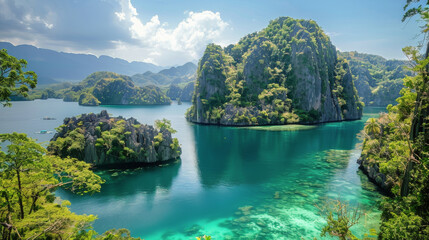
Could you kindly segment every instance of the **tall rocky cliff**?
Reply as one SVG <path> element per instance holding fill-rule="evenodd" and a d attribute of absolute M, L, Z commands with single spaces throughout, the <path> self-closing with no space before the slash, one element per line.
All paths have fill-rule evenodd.
<path fill-rule="evenodd" d="M 270 22 L 269 26 L 259 32 L 248 35 L 243 38 L 236 44 L 225 48 L 212 44 L 208 45 L 198 67 L 192 107 L 187 111 L 187 120 L 198 123 L 228 125 L 257 125 L 298 123 L 318 123 L 323 122 L 360 119 L 362 112 L 362 106 L 353 83 L 349 67 L 346 60 L 338 58 L 336 49 L 320 28 L 314 21 L 298 20 L 287 17 L 283 17 Z"/>
<path fill-rule="evenodd" d="M 164 122 L 163 127 L 157 129 L 149 125 L 141 124 L 134 118 L 125 119 L 121 117 L 110 117 L 104 109 L 100 114 L 84 114 L 78 117 L 66 118 L 63 125 L 58 128 L 48 147 L 48 151 L 56 155 L 63 157 L 70 156 L 82 160 L 95 166 L 103 166 L 112 165 L 121 166 L 152 163 L 158 163 L 179 158 L 181 153 L 181 149 L 177 139 L 172 137 L 169 122 Z"/>

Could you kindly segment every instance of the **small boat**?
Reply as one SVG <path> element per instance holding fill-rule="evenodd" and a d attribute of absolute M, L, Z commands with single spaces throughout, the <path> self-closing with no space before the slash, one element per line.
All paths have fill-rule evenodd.
<path fill-rule="evenodd" d="M 56 118 L 50 117 L 43 117 L 43 120 L 56 120 Z"/>
<path fill-rule="evenodd" d="M 40 132 L 36 132 L 36 134 L 52 134 L 53 132 L 54 131 L 42 130 Z"/>

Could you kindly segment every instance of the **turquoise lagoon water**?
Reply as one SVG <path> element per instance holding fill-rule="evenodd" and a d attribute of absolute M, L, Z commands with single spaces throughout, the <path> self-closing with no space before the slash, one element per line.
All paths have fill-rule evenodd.
<path fill-rule="evenodd" d="M 320 238 L 320 230 L 325 223 L 316 206 L 323 206 L 328 199 L 341 199 L 353 205 L 358 204 L 363 211 L 360 223 L 351 230 L 361 239 L 373 229 L 378 230 L 380 212 L 376 209 L 380 195 L 366 177 L 359 172 L 356 161 L 360 154 L 360 141 L 356 136 L 363 128 L 368 117 L 377 117 L 382 108 L 367 108 L 362 120 L 356 121 L 323 124 L 311 127 L 263 128 L 240 128 L 196 125 L 186 122 L 184 115 L 189 104 L 161 106 L 108 106 L 86 107 L 51 99 L 28 102 L 13 102 L 12 108 L 0 108 L 0 132 L 24 132 L 41 142 L 49 141 L 53 134 L 36 134 L 42 130 L 52 131 L 61 124 L 63 118 L 90 112 L 99 113 L 103 108 L 115 116 L 133 117 L 142 123 L 152 124 L 157 119 L 166 118 L 171 120 L 183 151 L 181 161 L 166 166 L 131 170 L 115 170 L 99 172 L 107 181 L 100 192 L 89 196 L 78 196 L 62 190 L 57 190 L 57 196 L 72 201 L 71 209 L 77 213 L 93 214 L 99 216 L 93 226 L 100 233 L 112 228 L 128 228 L 133 236 L 148 239 L 191 239 L 204 234 L 210 235 L 215 239 L 307 239 Z M 53 117 L 57 120 L 42 120 L 44 116 Z"/>

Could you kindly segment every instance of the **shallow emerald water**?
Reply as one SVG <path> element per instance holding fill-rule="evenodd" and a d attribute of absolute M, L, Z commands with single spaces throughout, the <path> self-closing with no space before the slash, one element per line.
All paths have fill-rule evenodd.
<path fill-rule="evenodd" d="M 373 185 L 358 170 L 356 161 L 360 154 L 359 141 L 356 137 L 368 117 L 376 117 L 383 108 L 368 108 L 362 120 L 346 122 L 324 124 L 308 128 L 278 129 L 257 129 L 193 125 L 185 121 L 184 114 L 189 104 L 162 106 L 130 107 L 116 106 L 83 107 L 75 103 L 66 103 L 59 100 L 41 100 L 32 102 L 13 102 L 13 108 L 0 108 L 0 132 L 24 132 L 42 142 L 50 139 L 53 134 L 35 134 L 41 130 L 53 130 L 62 123 L 62 118 L 89 112 L 99 112 L 104 109 L 116 116 L 134 117 L 143 123 L 153 124 L 155 119 L 167 118 L 172 120 L 172 127 L 179 131 L 175 134 L 182 146 L 182 161 L 157 168 L 147 168 L 124 171 L 109 171 L 99 172 L 107 181 L 100 192 L 91 196 L 77 196 L 62 190 L 57 191 L 57 196 L 72 201 L 71 209 L 78 213 L 96 214 L 99 219 L 94 222 L 95 231 L 102 232 L 111 228 L 129 228 L 133 235 L 147 239 L 193 239 L 197 236 L 207 234 L 216 239 L 307 239 L 318 238 L 324 222 L 315 205 L 322 206 L 327 199 L 341 199 L 360 206 L 364 212 L 359 225 L 353 228 L 353 233 L 361 238 L 372 229 L 378 230 L 379 213 L 375 205 L 380 196 Z M 45 116 L 53 117 L 58 120 L 41 120 Z"/>

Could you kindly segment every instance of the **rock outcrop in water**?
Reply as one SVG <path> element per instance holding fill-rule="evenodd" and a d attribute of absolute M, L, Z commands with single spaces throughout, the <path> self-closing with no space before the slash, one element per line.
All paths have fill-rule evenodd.
<path fill-rule="evenodd" d="M 230 125 L 258 125 L 298 123 L 314 123 L 360 119 L 362 114 L 362 106 L 353 83 L 349 67 L 346 60 L 338 58 L 336 49 L 317 24 L 313 21 L 300 20 L 284 17 L 273 21 L 264 29 L 259 32 L 248 35 L 243 38 L 236 44 L 225 48 L 212 44 L 208 45 L 202 58 L 199 63 L 192 106 L 187 113 L 187 119 L 192 122 L 209 124 Z"/>
<path fill-rule="evenodd" d="M 80 116 L 64 119 L 64 124 L 58 128 L 48 147 L 48 151 L 56 155 L 63 157 L 70 156 L 82 160 L 95 166 L 115 165 L 119 166 L 144 164 L 153 163 L 161 163 L 167 161 L 176 159 L 180 157 L 181 151 L 177 138 L 172 138 L 171 133 L 171 128 L 167 120 L 163 120 L 163 124 L 158 130 L 152 126 L 139 123 L 136 119 L 132 118 L 126 119 L 122 117 L 110 117 L 104 109 L 100 114 L 84 114 Z"/>

